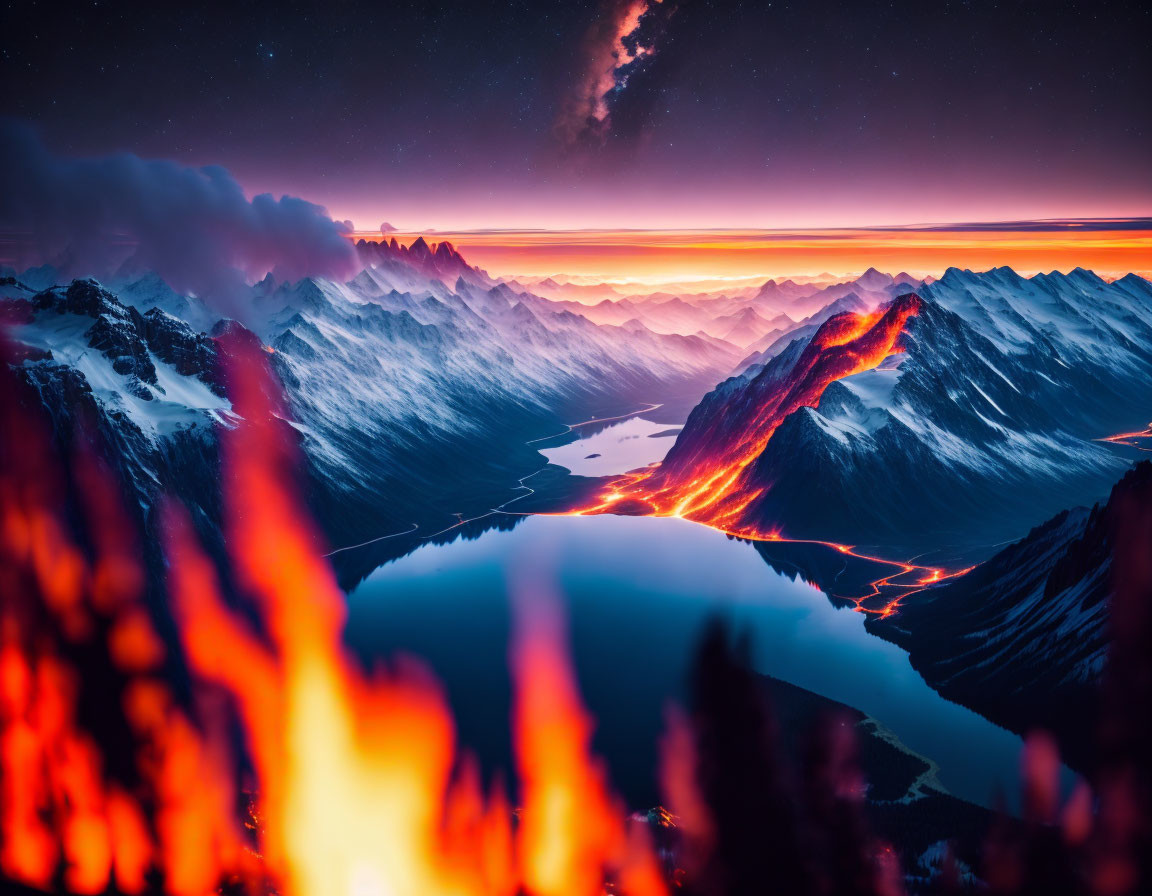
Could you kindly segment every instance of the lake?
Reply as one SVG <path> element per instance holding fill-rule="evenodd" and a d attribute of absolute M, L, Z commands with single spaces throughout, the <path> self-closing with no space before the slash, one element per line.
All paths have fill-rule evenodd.
<path fill-rule="evenodd" d="M 349 594 L 348 645 L 365 659 L 403 651 L 423 657 L 441 678 L 455 713 L 461 742 L 476 752 L 488 767 L 508 765 L 510 696 L 507 647 L 510 626 L 509 579 L 534 582 L 564 597 L 573 657 L 584 700 L 597 721 L 595 747 L 608 760 L 616 786 L 636 808 L 656 804 L 657 743 L 667 704 L 684 698 L 686 677 L 703 624 L 717 615 L 752 633 L 756 669 L 860 710 L 892 730 L 906 746 L 940 764 L 940 782 L 955 795 L 990 806 L 1000 790 L 1015 802 L 1021 740 L 971 711 L 942 698 L 923 681 L 899 647 L 866 633 L 860 613 L 834 605 L 824 593 L 803 580 L 774 572 L 751 545 L 687 520 L 603 515 L 590 517 L 530 516 L 512 529 L 493 529 L 445 544 L 424 543 L 403 557 L 381 566 Z M 660 459 L 673 437 L 647 437 L 668 427 L 632 418 L 546 454 L 556 464 L 565 459 L 587 475 L 581 464 L 588 454 L 601 454 L 595 475 L 619 472 Z"/>

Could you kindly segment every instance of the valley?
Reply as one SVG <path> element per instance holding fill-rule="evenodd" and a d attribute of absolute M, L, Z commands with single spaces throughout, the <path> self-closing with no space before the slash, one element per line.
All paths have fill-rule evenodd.
<path fill-rule="evenodd" d="M 19 896 L 1144 896 L 1152 891 L 1152 563 L 1152 5 L 1122 0 L 1042 3 L 628 0 L 438 2 L 48 3 L 5 3 L 0 100 L 0 894 Z"/>
<path fill-rule="evenodd" d="M 1148 407 L 1152 332 L 1140 309 L 1152 306 L 1152 286 L 1129 277 L 1111 284 L 1085 274 L 1024 280 L 1000 271 L 979 275 L 951 270 L 934 283 L 870 272 L 844 284 L 770 284 L 729 297 L 635 297 L 583 306 L 552 281 L 547 299 L 473 269 L 449 245 L 360 245 L 366 268 L 352 281 L 259 282 L 248 321 L 211 320 L 211 309 L 146 275 L 106 287 L 89 280 L 37 289 L 54 276 L 42 270 L 7 277 L 3 306 L 13 340 L 9 368 L 39 395 L 65 450 L 78 421 L 94 421 L 94 443 L 131 492 L 138 526 L 152 532 L 165 496 L 180 494 L 207 549 L 222 559 L 230 550 L 210 483 L 219 467 L 218 438 L 244 424 L 233 403 L 232 357 L 261 347 L 284 393 L 279 427 L 305 458 L 304 493 L 328 544 L 323 555 L 348 599 L 343 643 L 365 668 L 405 654 L 421 656 L 442 682 L 460 733 L 488 778 L 515 764 L 509 730 L 491 721 L 510 715 L 511 583 L 562 596 L 578 685 L 596 722 L 592 741 L 631 811 L 645 812 L 661 800 L 657 751 L 667 705 L 684 702 L 700 633 L 718 620 L 751 645 L 750 665 L 791 718 L 788 738 L 836 712 L 851 714 L 874 788 L 866 801 L 870 818 L 912 856 L 929 856 L 949 831 L 968 866 L 980 861 L 979 831 L 999 804 L 1019 813 L 1021 738 L 1037 723 L 1053 730 L 1070 764 L 1059 773 L 1065 799 L 1093 764 L 1087 731 L 1103 665 L 1106 556 L 1078 554 L 1094 596 L 1089 622 L 1073 608 L 1089 585 L 1052 586 L 1068 540 L 1101 517 L 1076 508 L 999 554 L 1056 502 L 1100 499 L 1142 448 L 1147 432 L 1124 428 L 1134 405 Z M 1065 632 L 1026 666 L 1013 626 L 1038 587 L 1054 599 L 1038 632 Z M 1014 662 L 995 662 L 997 680 L 971 679 L 987 663 L 966 658 L 983 625 L 998 625 Z M 1074 353 L 1058 336 L 1073 325 L 1100 343 L 1091 355 Z M 733 343 L 712 332 L 735 316 L 751 329 Z M 996 570 L 1026 554 L 1033 566 L 1000 584 Z M 151 574 L 154 606 L 164 606 L 158 575 Z"/>

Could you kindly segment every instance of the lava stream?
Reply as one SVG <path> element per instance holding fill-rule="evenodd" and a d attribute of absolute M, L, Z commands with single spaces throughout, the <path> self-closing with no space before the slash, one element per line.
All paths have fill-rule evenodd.
<path fill-rule="evenodd" d="M 1152 440 L 1152 422 L 1150 422 L 1147 428 L 1138 432 L 1134 432 L 1122 433 L 1097 439 L 1097 441 L 1106 442 L 1132 447 L 1138 450 L 1148 452 L 1152 452 L 1152 447 L 1140 444 L 1141 441 Z"/>
<path fill-rule="evenodd" d="M 845 313 L 829 319 L 820 327 L 784 380 L 771 386 L 735 433 L 726 428 L 728 413 L 716 413 L 685 441 L 686 429 L 664 461 L 612 481 L 595 503 L 569 512 L 575 516 L 618 512 L 684 518 L 737 537 L 755 541 L 824 545 L 853 558 L 894 567 L 895 571 L 871 582 L 869 594 L 853 599 L 858 610 L 887 616 L 896 610 L 901 599 L 929 585 L 963 574 L 968 569 L 948 572 L 940 568 L 890 560 L 857 552 L 853 546 L 820 540 L 784 538 L 779 531 L 765 531 L 748 519 L 750 509 L 769 489 L 755 482 L 751 470 L 784 420 L 802 407 L 815 407 L 830 383 L 877 367 L 887 356 L 900 351 L 900 340 L 908 320 L 919 312 L 921 300 L 913 294 L 900 297 L 887 308 L 866 314 Z M 868 603 L 889 593 L 894 597 L 876 609 Z"/>

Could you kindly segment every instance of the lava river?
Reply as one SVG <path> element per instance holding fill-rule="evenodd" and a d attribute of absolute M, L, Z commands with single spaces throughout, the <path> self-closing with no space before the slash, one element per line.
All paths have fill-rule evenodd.
<path fill-rule="evenodd" d="M 851 546 L 831 542 L 784 538 L 779 527 L 765 529 L 750 512 L 771 485 L 755 481 L 755 464 L 784 420 L 802 407 L 815 407 L 830 383 L 875 368 L 889 355 L 900 352 L 906 323 L 920 311 L 922 300 L 911 293 L 871 313 L 844 313 L 829 319 L 816 332 L 791 369 L 780 375 L 778 368 L 767 368 L 740 391 L 698 407 L 663 462 L 614 480 L 593 504 L 572 511 L 578 515 L 610 513 L 681 517 L 750 540 L 822 544 L 847 555 L 881 564 L 893 570 L 872 582 L 869 593 L 855 598 L 858 609 L 886 614 L 892 612 L 901 598 L 920 588 L 962 573 L 857 553 Z"/>

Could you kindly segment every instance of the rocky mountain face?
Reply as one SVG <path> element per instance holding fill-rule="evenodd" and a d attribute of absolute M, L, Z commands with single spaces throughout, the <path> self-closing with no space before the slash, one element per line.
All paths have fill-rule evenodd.
<path fill-rule="evenodd" d="M 130 500 L 146 525 L 163 492 L 191 494 L 206 527 L 215 516 L 216 470 L 215 428 L 234 421 L 220 365 L 221 334 L 240 333 L 265 348 L 285 390 L 292 421 L 308 465 L 307 493 L 325 532 L 338 545 L 420 525 L 433 531 L 517 495 L 517 480 L 543 465 L 540 456 L 523 442 L 562 429 L 565 422 L 632 410 L 646 403 L 693 400 L 737 359 L 731 347 L 695 337 L 669 336 L 595 324 L 539 298 L 495 283 L 465 262 L 448 244 L 429 246 L 419 241 L 411 247 L 361 248 L 373 260 L 348 284 L 312 279 L 280 284 L 270 277 L 250 288 L 245 324 L 220 320 L 201 299 L 176 294 L 154 275 L 137 273 L 103 286 L 90 279 L 35 289 L 13 274 L 0 283 L 0 310 L 10 324 L 8 364 L 48 413 L 63 443 L 81 420 L 100 434 L 109 460 L 131 484 Z M 47 281 L 51 271 L 32 272 Z"/>
<path fill-rule="evenodd" d="M 1023 278 L 1004 268 L 980 274 L 950 269 L 942 279 L 919 290 L 920 308 L 906 323 L 896 351 L 865 370 L 831 380 L 778 423 L 745 476 L 750 491 L 761 491 L 742 511 L 739 522 L 762 529 L 782 528 L 785 535 L 859 543 L 979 545 L 1008 539 L 1071 502 L 1090 503 L 1103 494 L 1126 464 L 1096 439 L 1143 422 L 1152 403 L 1152 284 L 1133 275 L 1109 284 L 1087 271 Z M 797 363 L 822 328 L 796 336 L 782 351 L 719 385 L 693 413 L 668 458 L 722 456 L 726 445 L 761 426 L 760 409 L 797 385 Z"/>
<path fill-rule="evenodd" d="M 6 325 L 0 363 L 5 363 L 5 387 L 14 389 L 17 398 L 48 418 L 56 447 L 65 460 L 93 450 L 118 474 L 125 509 L 140 531 L 154 525 L 160 497 L 166 493 L 181 499 L 199 521 L 219 520 L 219 468 L 214 427 L 233 421 L 218 342 L 154 306 L 142 313 L 90 279 L 37 291 L 8 276 L 0 290 L 0 310 Z M 159 571 L 161 561 L 156 538 L 142 543 L 150 567 Z M 204 527 L 208 541 L 219 546 L 220 536 L 216 526 Z"/>
<path fill-rule="evenodd" d="M 1007 728 L 1022 733 L 1038 726 L 1055 732 L 1068 759 L 1082 766 L 1093 753 L 1098 692 L 1109 643 L 1109 596 L 1111 592 L 1113 549 L 1117 527 L 1125 525 L 1119 509 L 1128 501 L 1152 502 L 1152 462 L 1142 462 L 1129 471 L 1114 487 L 1106 503 L 1063 511 L 961 578 L 909 598 L 895 616 L 868 618 L 869 630 L 906 648 L 913 666 L 945 697 L 970 707 Z"/>
<path fill-rule="evenodd" d="M 462 277 L 470 281 L 492 284 L 485 272 L 469 264 L 449 241 L 428 244 L 421 236 L 407 246 L 402 245 L 393 237 L 389 241 L 371 242 L 359 240 L 356 247 L 358 254 L 365 265 L 377 271 L 378 277 L 390 275 L 410 284 L 419 285 L 421 277 L 437 279 L 447 284 Z"/>
<path fill-rule="evenodd" d="M 225 390 L 219 369 L 216 341 L 155 306 L 143 313 L 124 302 L 89 278 L 24 296 L 8 295 L 7 314 L 17 341 L 43 365 L 70 366 L 79 370 L 100 397 L 140 426 L 159 433 L 195 419 L 194 413 L 182 416 L 180 412 L 226 408 Z M 15 280 L 9 286 L 20 289 Z"/>

